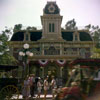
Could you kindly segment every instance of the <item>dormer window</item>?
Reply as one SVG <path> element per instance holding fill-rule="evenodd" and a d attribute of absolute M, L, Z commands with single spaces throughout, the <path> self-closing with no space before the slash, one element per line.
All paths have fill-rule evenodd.
<path fill-rule="evenodd" d="M 24 35 L 24 41 L 30 41 L 30 33 L 29 32 L 25 32 Z"/>
<path fill-rule="evenodd" d="M 29 40 L 29 36 L 30 35 L 26 34 L 25 39 L 27 42 Z"/>
<path fill-rule="evenodd" d="M 55 32 L 55 27 L 54 23 L 49 23 L 49 32 Z"/>
<path fill-rule="evenodd" d="M 73 41 L 79 41 L 80 40 L 79 37 L 79 31 L 78 33 L 77 31 L 73 33 Z"/>
<path fill-rule="evenodd" d="M 78 41 L 78 38 L 76 33 L 75 36 L 75 41 Z"/>

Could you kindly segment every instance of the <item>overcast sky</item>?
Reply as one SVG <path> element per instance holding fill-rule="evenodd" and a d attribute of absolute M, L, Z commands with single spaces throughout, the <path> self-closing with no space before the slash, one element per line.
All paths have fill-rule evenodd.
<path fill-rule="evenodd" d="M 9 27 L 13 27 L 16 24 L 23 24 L 23 26 L 34 26 L 38 27 L 41 26 L 41 21 L 40 16 L 43 15 L 43 9 L 48 1 L 51 1 L 49 0 L 0 0 L 0 30 L 3 30 L 6 25 L 9 29 Z M 77 26 L 84 26 L 89 24 L 96 25 L 94 26 L 99 25 L 100 27 L 100 0 L 55 0 L 56 2 L 60 9 L 60 13 L 63 17 L 62 26 L 64 26 L 67 21 L 72 19 L 74 18 L 76 20 L 77 24 Z M 55 1 L 54 0 L 50 0 L 53 1 Z"/>

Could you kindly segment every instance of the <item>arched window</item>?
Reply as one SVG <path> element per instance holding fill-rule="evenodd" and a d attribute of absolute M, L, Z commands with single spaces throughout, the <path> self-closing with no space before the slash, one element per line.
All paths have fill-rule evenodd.
<path fill-rule="evenodd" d="M 86 52 L 85 48 L 81 48 L 80 51 L 80 56 L 84 58 L 85 58 L 85 54 Z"/>
<path fill-rule="evenodd" d="M 30 41 L 30 32 L 26 31 L 24 34 L 24 41 Z"/>
<path fill-rule="evenodd" d="M 75 31 L 73 34 L 73 41 L 79 41 L 79 32 Z"/>

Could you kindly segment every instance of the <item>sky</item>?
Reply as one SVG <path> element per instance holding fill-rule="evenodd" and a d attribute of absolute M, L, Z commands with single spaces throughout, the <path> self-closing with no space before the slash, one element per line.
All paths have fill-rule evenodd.
<path fill-rule="evenodd" d="M 35 26 L 39 28 L 41 27 L 41 21 L 40 16 L 43 15 L 43 9 L 48 1 L 56 1 L 56 2 L 60 9 L 60 15 L 64 16 L 63 17 L 62 23 L 62 27 L 64 27 L 67 21 L 72 19 L 74 18 L 77 23 L 77 26 L 82 27 L 87 25 L 90 24 L 97 26 L 98 24 L 100 27 L 100 0 L 0 0 L 0 30 L 4 30 L 5 26 L 9 27 L 7 28 L 14 27 L 15 24 L 22 24 L 24 26 Z"/>

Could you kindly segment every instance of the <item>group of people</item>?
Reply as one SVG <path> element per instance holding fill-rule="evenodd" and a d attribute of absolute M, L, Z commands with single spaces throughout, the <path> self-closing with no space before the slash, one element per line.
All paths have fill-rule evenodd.
<path fill-rule="evenodd" d="M 32 74 L 31 75 L 26 77 L 24 80 L 22 88 L 22 94 L 24 99 L 27 100 L 28 100 L 30 95 L 32 96 L 30 97 L 34 97 L 34 93 L 35 85 L 35 76 L 36 75 Z"/>
<path fill-rule="evenodd" d="M 25 100 L 29 100 L 29 96 L 34 97 L 35 95 L 34 96 L 34 91 L 37 90 L 37 97 L 35 97 L 40 99 L 40 96 L 43 88 L 44 92 L 44 100 L 46 100 L 46 97 L 49 90 L 50 88 L 52 91 L 53 100 L 54 98 L 55 93 L 57 86 L 56 81 L 54 76 L 51 77 L 51 81 L 50 82 L 48 81 L 49 77 L 47 76 L 44 80 L 39 77 L 37 78 L 36 79 L 34 74 L 30 74 L 32 75 L 26 77 L 23 84 L 22 93 L 23 97 Z"/>

